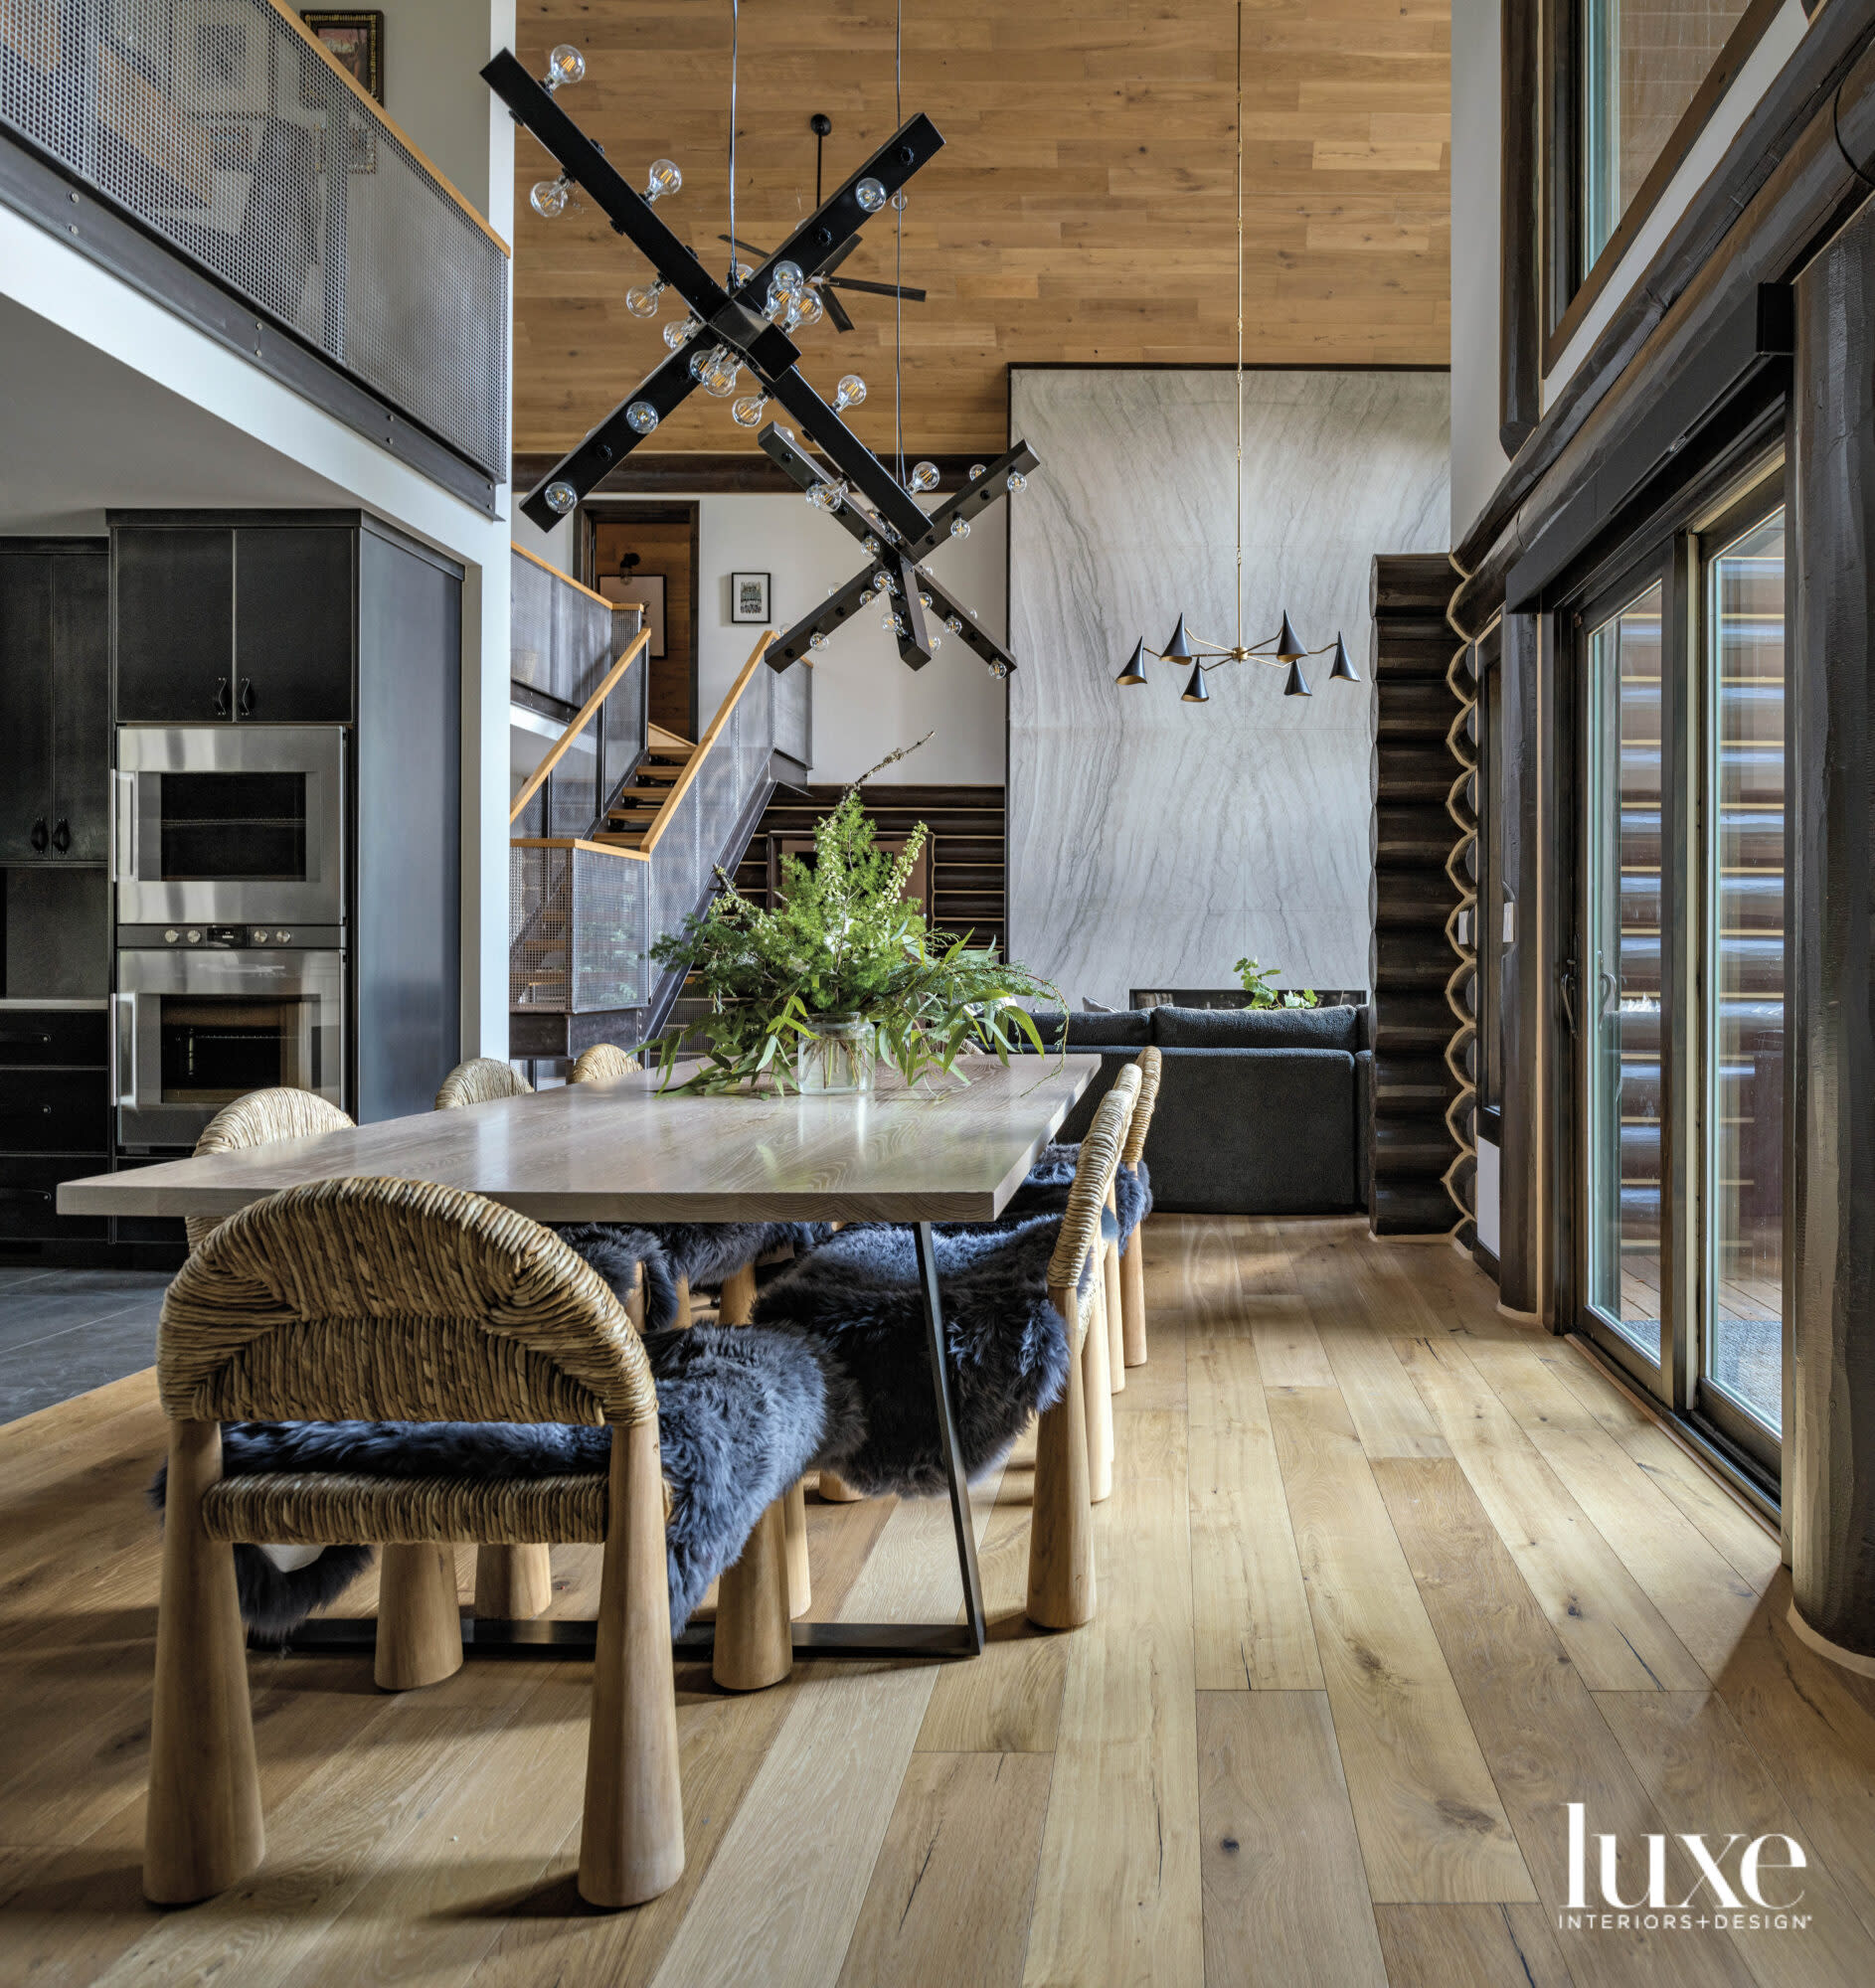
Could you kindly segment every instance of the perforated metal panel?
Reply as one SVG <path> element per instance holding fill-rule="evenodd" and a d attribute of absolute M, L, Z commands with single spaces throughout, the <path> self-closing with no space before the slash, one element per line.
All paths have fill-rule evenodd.
<path fill-rule="evenodd" d="M 339 77 L 287 16 L 264 0 L 5 0 L 0 10 L 0 120 L 494 478 L 507 476 L 507 257 L 388 123 Z"/>

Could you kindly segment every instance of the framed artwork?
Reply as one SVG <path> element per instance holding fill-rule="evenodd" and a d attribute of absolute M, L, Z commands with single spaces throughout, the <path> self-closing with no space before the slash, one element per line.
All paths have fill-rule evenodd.
<path fill-rule="evenodd" d="M 300 10 L 300 20 L 331 57 L 369 94 L 382 105 L 384 101 L 384 14 L 377 10 Z M 308 107 L 322 107 L 324 98 L 317 94 L 317 80 L 307 75 L 302 85 L 302 101 Z"/>
<path fill-rule="evenodd" d="M 271 110 L 271 71 L 269 35 L 264 21 L 246 0 L 187 0 L 182 12 L 179 67 L 185 86 L 203 108 L 216 117 L 264 116 Z"/>
<path fill-rule="evenodd" d="M 770 621 L 770 575 L 767 573 L 735 572 L 731 576 L 731 618 L 733 623 L 767 625 Z"/>
<path fill-rule="evenodd" d="M 665 576 L 635 573 L 629 576 L 607 576 L 599 580 L 597 589 L 603 597 L 616 604 L 642 606 L 645 614 L 645 624 L 651 631 L 648 652 L 649 660 L 658 661 L 666 658 Z"/>

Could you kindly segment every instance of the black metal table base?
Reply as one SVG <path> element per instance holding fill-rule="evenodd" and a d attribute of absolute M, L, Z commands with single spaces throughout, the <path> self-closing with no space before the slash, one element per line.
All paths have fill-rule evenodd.
<path fill-rule="evenodd" d="M 795 1659 L 867 1661 L 948 1659 L 980 1655 L 986 1634 L 975 1540 L 952 1392 L 931 1224 L 915 1226 L 915 1249 L 933 1369 L 935 1407 L 946 1471 L 963 1599 L 964 1620 L 939 1624 L 797 1622 L 791 1626 Z M 591 1660 L 596 1646 L 596 1623 L 590 1619 L 485 1620 L 462 1615 L 464 1656 L 505 1655 L 543 1659 Z M 376 1617 L 326 1617 L 306 1620 L 283 1644 L 255 1644 L 256 1648 L 298 1655 L 361 1655 L 374 1651 Z M 672 1643 L 679 1662 L 707 1660 L 715 1649 L 713 1624 L 689 1625 Z"/>

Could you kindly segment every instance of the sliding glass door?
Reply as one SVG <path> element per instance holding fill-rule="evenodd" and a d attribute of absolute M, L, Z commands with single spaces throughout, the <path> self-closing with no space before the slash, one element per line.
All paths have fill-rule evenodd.
<path fill-rule="evenodd" d="M 1781 1435 L 1785 1331 L 1783 1252 L 1785 860 L 1784 518 L 1775 477 L 1694 532 L 1680 535 L 1584 609 L 1580 622 L 1578 896 L 1575 956 L 1565 989 L 1576 1054 L 1576 1300 L 1581 1326 L 1666 1406 L 1696 1419 L 1767 1472 L 1776 1473 Z"/>

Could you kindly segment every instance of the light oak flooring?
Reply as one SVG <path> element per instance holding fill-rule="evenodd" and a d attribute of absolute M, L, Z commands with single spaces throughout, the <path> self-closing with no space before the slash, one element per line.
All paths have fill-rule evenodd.
<path fill-rule="evenodd" d="M 588 1684 L 585 1667 L 482 1661 L 428 1692 L 381 1696 L 364 1662 L 254 1658 L 251 1668 L 269 1844 L 261 1872 L 221 1901 L 159 1915 L 137 1897 L 157 1550 L 139 1495 L 162 1436 L 149 1376 L 136 1375 L 0 1431 L 0 1980 L 12 1982 L 597 1984 L 1091 1988 L 1240 1983 L 1411 1988 L 1867 1983 L 1875 1981 L 1875 1692 L 1793 1641 L 1776 1541 L 1574 1347 L 1500 1319 L 1489 1283 L 1448 1246 L 1375 1243 L 1358 1223 L 1154 1218 L 1145 1235 L 1152 1358 L 1118 1396 L 1116 1494 L 1098 1511 L 1100 1616 L 1082 1632 L 1044 1637 L 1021 1621 L 1030 1470 L 1020 1452 L 977 1504 L 994 1640 L 981 1661 L 948 1667 L 804 1667 L 775 1691 L 732 1699 L 679 1672 L 689 1866 L 677 1890 L 635 1913 L 589 1914 L 573 1893 Z M 1594 1931 L 1564 1925 L 1569 1801 L 1621 1841 L 1621 1883 L 1640 1885 L 1647 1833 L 1790 1834 L 1805 1851 L 1801 1929 Z M 941 1506 L 810 1506 L 819 1611 L 944 1610 L 955 1593 Z M 593 1555 L 557 1553 L 558 1607 L 591 1609 Z M 1667 1863 L 1676 1903 L 1694 1881 L 1676 1843 Z"/>

